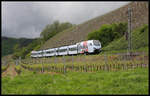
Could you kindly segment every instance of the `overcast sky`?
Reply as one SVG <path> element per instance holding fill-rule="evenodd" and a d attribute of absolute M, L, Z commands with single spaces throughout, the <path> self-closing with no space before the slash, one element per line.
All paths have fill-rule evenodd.
<path fill-rule="evenodd" d="M 116 9 L 129 3 L 130 2 L 118 2 L 112 1 L 114 2 L 2 2 L 2 36 L 12 37 L 21 38 L 19 37 L 34 38 L 39 37 L 41 32 L 47 24 L 52 24 L 55 20 L 59 20 L 61 22 L 69 22 L 73 24 L 79 24 L 96 17 L 104 14 L 111 11 Z"/>

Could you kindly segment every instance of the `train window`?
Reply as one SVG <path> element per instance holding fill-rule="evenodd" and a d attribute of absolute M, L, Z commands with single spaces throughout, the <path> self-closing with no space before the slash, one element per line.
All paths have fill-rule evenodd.
<path fill-rule="evenodd" d="M 32 53 L 32 55 L 37 55 L 37 53 Z"/>
<path fill-rule="evenodd" d="M 93 42 L 95 46 L 100 46 L 100 42 L 98 40 L 94 40 Z"/>
<path fill-rule="evenodd" d="M 55 51 L 50 51 L 46 52 L 46 53 L 50 54 L 54 52 Z"/>
<path fill-rule="evenodd" d="M 63 52 L 67 51 L 67 49 L 60 49 L 59 52 Z"/>
<path fill-rule="evenodd" d="M 77 47 L 72 47 L 74 48 L 69 48 L 70 51 L 74 51 L 77 50 Z"/>
<path fill-rule="evenodd" d="M 41 52 L 38 54 L 42 54 L 42 52 Z"/>

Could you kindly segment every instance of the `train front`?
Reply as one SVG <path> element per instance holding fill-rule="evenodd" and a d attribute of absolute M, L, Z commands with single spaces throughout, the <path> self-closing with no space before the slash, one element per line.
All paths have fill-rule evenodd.
<path fill-rule="evenodd" d="M 93 45 L 94 53 L 100 53 L 101 51 L 101 42 L 100 44 L 99 40 L 93 40 L 93 44 L 94 46 Z"/>

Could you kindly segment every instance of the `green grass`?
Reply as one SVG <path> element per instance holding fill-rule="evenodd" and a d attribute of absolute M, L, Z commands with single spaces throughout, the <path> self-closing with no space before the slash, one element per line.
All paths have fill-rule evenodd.
<path fill-rule="evenodd" d="M 110 72 L 103 71 L 94 73 L 76 72 L 69 72 L 64 75 L 65 74 L 37 74 L 33 72 L 27 72 L 29 71 L 24 72 L 20 75 L 12 79 L 8 77 L 6 77 L 2 78 L 2 94 L 148 94 L 148 69 L 146 68 L 140 68 L 126 71 Z"/>

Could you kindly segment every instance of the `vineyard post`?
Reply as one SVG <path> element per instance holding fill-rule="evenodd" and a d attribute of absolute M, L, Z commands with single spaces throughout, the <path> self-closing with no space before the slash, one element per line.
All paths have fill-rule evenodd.
<path fill-rule="evenodd" d="M 21 57 L 19 57 L 19 63 L 21 63 Z"/>
<path fill-rule="evenodd" d="M 33 63 L 36 64 L 36 58 L 33 58 Z"/>
<path fill-rule="evenodd" d="M 31 65 L 32 63 L 32 58 L 29 58 Z"/>
<path fill-rule="evenodd" d="M 129 69 L 128 68 L 128 63 L 126 63 L 125 66 L 125 70 Z M 126 62 L 126 54 L 123 59 L 124 62 Z"/>
<path fill-rule="evenodd" d="M 122 54 L 118 57 L 120 57 L 118 65 L 118 69 L 120 70 L 124 70 L 124 67 L 125 63 L 122 63 L 123 59 L 124 59 Z"/>
<path fill-rule="evenodd" d="M 33 62 L 33 58 L 31 58 L 31 63 L 34 64 Z"/>
<path fill-rule="evenodd" d="M 73 53 L 72 55 L 72 71 L 73 69 Z"/>
<path fill-rule="evenodd" d="M 128 8 L 128 55 L 131 55 L 131 47 L 132 49 L 131 42 L 131 22 L 132 24 L 131 19 L 131 15 L 132 9 L 130 8 Z"/>
<path fill-rule="evenodd" d="M 86 73 L 86 52 L 84 55 L 85 60 L 84 64 L 85 62 L 84 68 Z"/>
<path fill-rule="evenodd" d="M 18 65 L 18 59 L 15 60 L 16 65 Z"/>
<path fill-rule="evenodd" d="M 54 60 L 54 64 L 56 64 L 56 50 L 55 48 L 55 53 Z"/>
<path fill-rule="evenodd" d="M 56 54 L 56 50 L 55 48 L 55 53 L 53 59 L 55 61 L 53 61 L 55 65 L 56 61 L 55 63 Z"/>
<path fill-rule="evenodd" d="M 79 54 L 79 60 L 81 63 L 81 54 Z"/>
<path fill-rule="evenodd" d="M 142 52 L 143 56 L 143 65 L 145 65 L 144 58 L 144 52 Z"/>
<path fill-rule="evenodd" d="M 46 56 L 44 56 L 44 64 L 47 64 L 46 60 Z M 46 67 L 45 66 L 45 68 L 46 68 Z M 45 72 L 45 69 L 44 70 Z"/>
<path fill-rule="evenodd" d="M 39 57 L 37 57 L 35 61 L 35 62 L 37 65 L 39 61 Z"/>
<path fill-rule="evenodd" d="M 38 62 L 39 60 L 38 64 L 42 64 L 39 56 L 38 58 Z"/>
<path fill-rule="evenodd" d="M 29 65 L 31 65 L 31 61 L 32 60 L 28 59 Z"/>
<path fill-rule="evenodd" d="M 36 58 L 35 62 L 37 65 L 38 59 L 38 58 Z"/>
<path fill-rule="evenodd" d="M 144 55 L 144 52 L 142 52 L 143 58 L 143 64 L 141 64 L 145 67 Z"/>
<path fill-rule="evenodd" d="M 27 57 L 28 64 L 30 65 L 30 61 Z"/>
<path fill-rule="evenodd" d="M 105 67 L 106 65 L 105 69 L 108 70 L 108 65 L 107 67 L 108 63 L 107 61 L 108 59 L 106 55 L 106 53 L 104 54 L 105 60 Z"/>
<path fill-rule="evenodd" d="M 32 62 L 34 65 L 34 58 L 32 58 Z"/>
<path fill-rule="evenodd" d="M 135 57 L 134 61 L 133 59 L 134 62 L 139 60 Z M 139 66 L 139 64 L 137 62 L 136 65 L 137 69 Z"/>
<path fill-rule="evenodd" d="M 64 55 L 63 54 L 64 64 L 64 75 L 66 72 L 66 67 Z"/>
<path fill-rule="evenodd" d="M 122 57 L 121 53 L 119 57 L 118 69 L 119 70 L 121 70 L 121 67 L 124 67 L 120 65 L 123 65 L 121 63 Z"/>
<path fill-rule="evenodd" d="M 42 67 L 42 74 L 44 71 L 43 60 L 41 57 Z M 43 50 L 42 51 L 43 53 Z"/>
<path fill-rule="evenodd" d="M 30 65 L 31 65 L 31 61 L 32 60 L 28 59 Z"/>
<path fill-rule="evenodd" d="M 72 72 L 73 70 L 73 53 L 72 55 Z M 73 45 L 73 40 L 71 40 L 71 44 Z"/>

